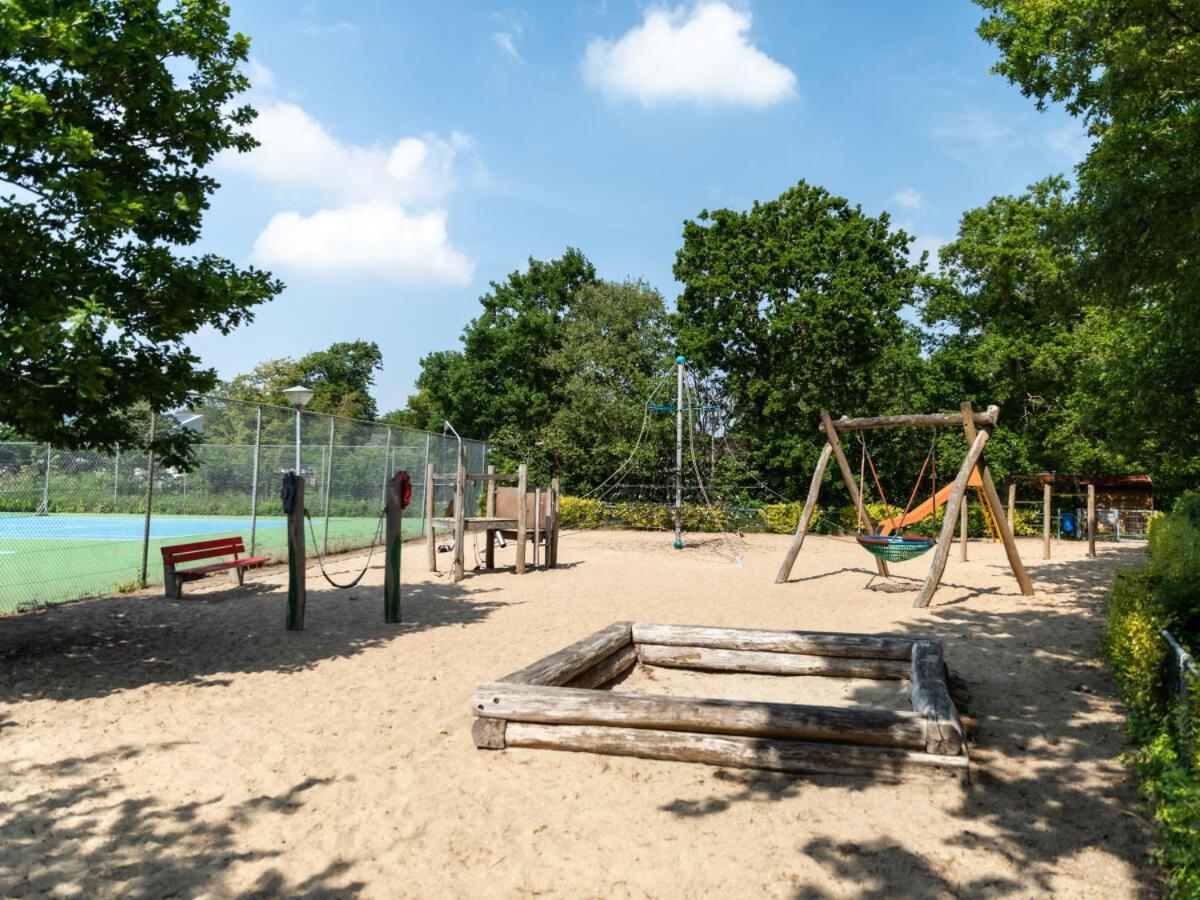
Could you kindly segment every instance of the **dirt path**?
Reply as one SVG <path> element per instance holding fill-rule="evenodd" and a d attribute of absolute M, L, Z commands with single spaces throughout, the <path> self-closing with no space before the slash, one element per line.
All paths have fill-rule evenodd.
<path fill-rule="evenodd" d="M 284 633 L 282 571 L 271 571 L 240 592 L 210 578 L 178 603 L 150 595 L 95 601 L 0 621 L 0 895 L 220 897 L 248 893 L 308 896 L 879 896 L 1038 895 L 1123 897 L 1152 891 L 1153 873 L 1145 864 L 1149 837 L 1117 759 L 1123 745 L 1113 684 L 1097 659 L 1102 591 L 1116 567 L 1138 562 L 1137 548 L 1104 546 L 1099 560 L 1086 560 L 1080 547 L 1064 544 L 1047 564 L 1033 542 L 1022 546 L 1039 593 L 1020 598 L 997 545 L 972 544 L 969 564 L 952 560 L 932 610 L 912 610 L 912 595 L 864 591 L 872 560 L 852 543 L 810 537 L 787 586 L 771 583 L 787 539 L 760 535 L 747 540 L 741 569 L 721 557 L 722 544 L 702 539 L 677 553 L 662 534 L 575 533 L 562 538 L 562 569 L 518 577 L 507 572 L 473 575 L 457 586 L 422 571 L 423 550 L 405 554 L 405 626 L 384 626 L 378 566 L 355 592 L 323 590 L 312 572 L 306 633 Z M 969 691 L 968 712 L 978 719 L 971 787 L 802 778 L 680 764 L 539 751 L 480 752 L 470 742 L 468 700 L 472 688 L 620 619 L 734 626 L 933 634 L 945 640 L 947 662 Z M 929 558 L 896 567 L 919 578 Z M 803 701 L 805 679 L 792 679 L 786 689 Z M 334 568 L 351 572 L 362 558 L 340 559 Z"/>

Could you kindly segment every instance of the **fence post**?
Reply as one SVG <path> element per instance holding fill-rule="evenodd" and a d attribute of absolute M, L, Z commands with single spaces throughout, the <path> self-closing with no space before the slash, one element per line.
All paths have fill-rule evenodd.
<path fill-rule="evenodd" d="M 1050 482 L 1046 482 L 1043 487 L 1043 559 L 1051 559 L 1051 495 L 1052 491 Z"/>
<path fill-rule="evenodd" d="M 256 417 L 254 451 L 251 478 L 251 522 L 250 545 L 249 553 L 252 557 L 255 553 L 256 543 L 257 502 L 260 456 L 262 419 L 262 405 L 258 404 L 256 408 Z"/>
<path fill-rule="evenodd" d="M 1095 538 L 1096 534 L 1096 505 L 1095 484 L 1089 482 L 1087 496 L 1087 515 L 1088 545 L 1087 556 L 1091 558 L 1096 558 Z"/>
<path fill-rule="evenodd" d="M 48 503 L 52 457 L 52 449 L 49 441 L 46 445 L 46 462 L 43 487 L 43 496 L 39 515 L 48 515 L 49 511 Z"/>
<path fill-rule="evenodd" d="M 147 484 L 144 517 L 144 525 L 140 585 L 145 588 L 148 578 L 148 554 L 151 528 L 154 476 L 154 454 L 153 445 L 156 435 L 156 415 L 153 411 L 150 416 L 149 440 L 147 447 Z"/>
<path fill-rule="evenodd" d="M 423 491 L 422 502 L 422 511 L 423 515 L 422 528 L 423 531 L 429 528 L 429 522 L 425 520 L 431 507 L 430 499 L 431 493 L 434 489 L 431 478 L 427 476 L 431 471 L 430 462 L 431 434 L 426 433 L 426 443 L 424 461 L 424 470 L 427 475 Z M 435 571 L 435 567 L 430 570 Z"/>
<path fill-rule="evenodd" d="M 326 458 L 326 470 L 324 474 L 324 520 L 324 528 L 322 554 L 328 553 L 329 518 L 330 512 L 330 484 L 332 472 L 334 434 L 336 418 L 331 417 L 328 447 L 328 454 Z"/>

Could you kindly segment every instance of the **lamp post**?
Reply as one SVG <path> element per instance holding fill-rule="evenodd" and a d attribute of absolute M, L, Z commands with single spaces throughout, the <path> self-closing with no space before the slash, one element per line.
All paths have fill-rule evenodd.
<path fill-rule="evenodd" d="M 297 475 L 301 475 L 301 411 L 311 399 L 314 394 L 313 390 L 302 385 L 297 385 L 283 391 L 284 395 L 295 410 L 295 471 Z"/>

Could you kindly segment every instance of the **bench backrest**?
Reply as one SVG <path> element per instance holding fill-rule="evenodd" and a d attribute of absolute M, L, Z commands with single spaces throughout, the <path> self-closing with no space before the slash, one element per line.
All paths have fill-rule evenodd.
<path fill-rule="evenodd" d="M 510 487 L 496 489 L 495 515 L 499 518 L 517 519 L 518 501 L 518 488 Z M 534 518 L 534 507 L 535 495 L 532 491 L 526 493 L 526 514 L 528 525 L 532 529 Z M 543 491 L 541 495 L 541 523 L 546 523 L 550 510 L 550 495 L 548 491 Z"/>
<path fill-rule="evenodd" d="M 164 564 L 173 564 L 217 557 L 241 554 L 245 552 L 244 542 L 240 536 L 235 536 L 185 544 L 160 547 Z"/>

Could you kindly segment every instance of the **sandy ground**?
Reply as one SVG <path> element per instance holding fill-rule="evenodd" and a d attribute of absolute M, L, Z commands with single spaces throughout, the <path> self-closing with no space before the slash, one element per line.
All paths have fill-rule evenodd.
<path fill-rule="evenodd" d="M 866 591 L 871 559 L 851 542 L 810 537 L 788 585 L 772 584 L 787 538 L 761 535 L 747 539 L 740 569 L 710 537 L 674 552 L 664 534 L 576 533 L 562 536 L 560 569 L 518 577 L 509 571 L 473 574 L 458 585 L 423 571 L 424 549 L 410 545 L 404 559 L 406 625 L 383 624 L 379 560 L 358 590 L 329 591 L 311 570 L 307 632 L 284 632 L 283 571 L 269 569 L 239 591 L 218 576 L 196 586 L 178 603 L 150 594 L 102 599 L 0 621 L 0 895 L 183 897 L 251 895 L 332 896 L 1013 896 L 1120 897 L 1156 893 L 1146 851 L 1152 838 L 1117 758 L 1123 747 L 1113 683 L 1097 658 L 1102 594 L 1115 568 L 1139 562 L 1137 546 L 1104 546 L 1097 561 L 1067 543 L 1046 563 L 1034 541 L 1021 545 L 1039 592 L 1022 599 L 997 544 L 973 543 L 965 565 L 954 553 L 933 609 L 913 610 L 913 594 Z M 468 699 L 472 689 L 619 619 L 712 625 L 929 634 L 944 639 L 948 663 L 968 693 L 965 711 L 977 720 L 971 786 L 813 778 L 552 751 L 479 751 L 471 744 Z M 637 672 L 621 689 L 655 690 L 657 679 L 674 693 L 892 704 L 876 685 L 798 678 L 779 681 Z M 339 558 L 332 568 L 347 573 L 362 565 L 362 556 Z M 896 569 L 922 577 L 929 556 Z"/>

